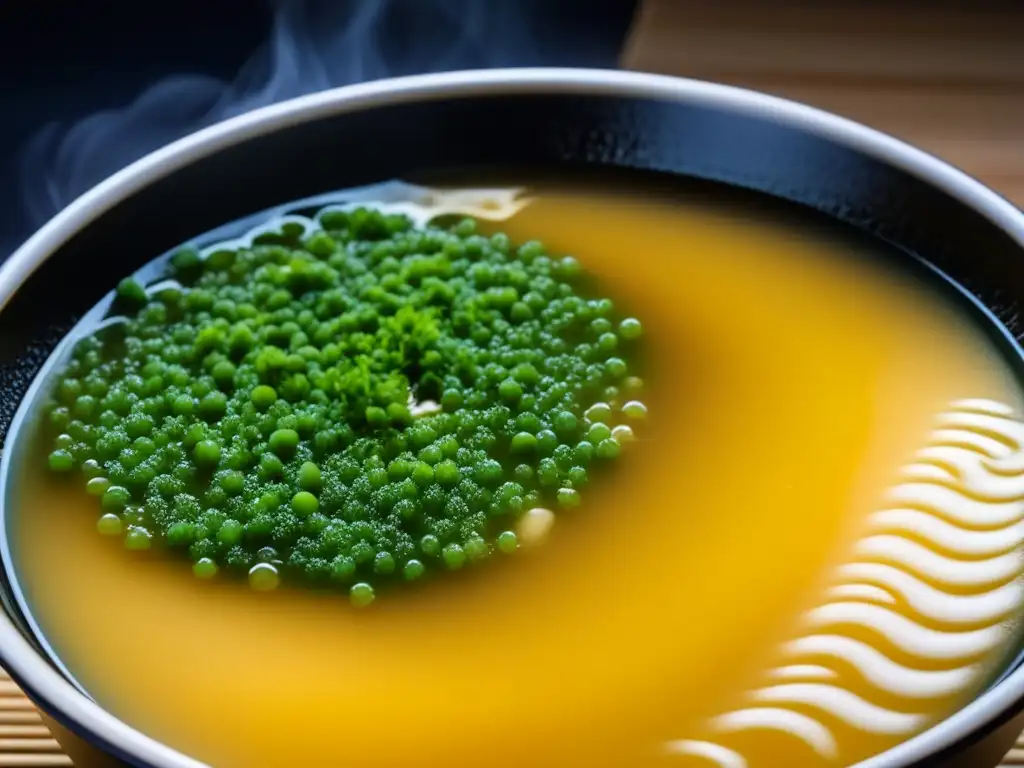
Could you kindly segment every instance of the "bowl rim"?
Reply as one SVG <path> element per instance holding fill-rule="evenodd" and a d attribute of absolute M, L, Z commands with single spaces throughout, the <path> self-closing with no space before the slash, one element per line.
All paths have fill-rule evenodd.
<path fill-rule="evenodd" d="M 1024 214 L 1004 198 L 946 162 L 882 132 L 807 105 L 733 86 L 661 75 L 613 70 L 554 68 L 505 68 L 461 71 L 386 79 L 313 93 L 244 113 L 186 136 L 147 155 L 87 191 L 54 216 L 19 247 L 0 267 L 0 311 L 45 260 L 83 227 L 145 186 L 183 167 L 247 139 L 320 118 L 405 102 L 480 96 L 566 93 L 697 104 L 787 124 L 896 167 L 932 185 L 991 221 L 1024 249 Z M 79 691 L 37 652 L 4 612 L 0 617 L 0 661 L 16 681 L 57 720 L 81 736 L 139 764 L 162 768 L 201 768 L 205 765 L 130 727 Z M 997 726 L 1024 701 L 1024 665 L 962 709 L 913 738 L 857 764 L 855 768 L 899 768 L 936 755 Z"/>

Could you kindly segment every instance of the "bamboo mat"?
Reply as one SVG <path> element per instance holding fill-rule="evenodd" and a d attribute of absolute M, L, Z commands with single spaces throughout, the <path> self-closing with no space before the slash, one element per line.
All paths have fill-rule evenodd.
<path fill-rule="evenodd" d="M 57 766 L 71 766 L 72 762 L 62 751 L 34 707 L 4 671 L 0 669 L 0 768 L 49 768 Z"/>
<path fill-rule="evenodd" d="M 645 0 L 623 54 L 624 67 L 718 81 L 753 88 L 822 107 L 897 135 L 959 166 L 1020 205 L 1024 205 L 1024 49 L 1020 43 L 1024 20 L 1024 6 L 977 2 L 936 2 L 814 3 L 719 2 L 715 0 Z M 0 768 L 46 768 L 71 765 L 30 702 L 0 669 Z M 1002 766 L 1024 766 L 1024 737 L 1005 757 Z"/>
<path fill-rule="evenodd" d="M 729 0 L 644 0 L 621 58 L 627 68 L 727 83 L 775 94 L 834 112 L 893 134 L 958 166 L 1019 205 L 1024 203 L 1024 4 L 942 0 L 871 2 Z M 1024 766 L 1024 734 L 1001 765 Z"/>

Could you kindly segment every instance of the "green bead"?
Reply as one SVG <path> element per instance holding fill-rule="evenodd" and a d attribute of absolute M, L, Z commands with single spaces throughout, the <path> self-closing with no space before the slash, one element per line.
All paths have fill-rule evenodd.
<path fill-rule="evenodd" d="M 137 281 L 132 278 L 126 278 L 121 280 L 117 287 L 116 292 L 118 299 L 135 306 L 139 306 L 143 305 L 148 301 L 148 297 L 144 288 Z"/>
<path fill-rule="evenodd" d="M 478 562 L 488 557 L 491 551 L 483 538 L 477 536 L 468 539 L 465 543 L 464 548 L 464 552 L 467 558 L 473 562 Z"/>
<path fill-rule="evenodd" d="M 589 479 L 586 469 L 580 466 L 573 466 L 567 471 L 567 476 L 573 488 L 579 489 L 585 485 Z"/>
<path fill-rule="evenodd" d="M 608 332 L 600 335 L 597 341 L 596 346 L 599 351 L 605 354 L 609 354 L 615 350 L 618 344 L 618 338 L 614 333 Z"/>
<path fill-rule="evenodd" d="M 213 467 L 217 465 L 220 460 L 222 451 L 220 444 L 212 440 L 202 440 L 196 444 L 193 450 L 193 457 L 197 466 L 204 467 Z"/>
<path fill-rule="evenodd" d="M 59 448 L 50 453 L 48 459 L 48 466 L 53 471 L 62 473 L 71 471 L 74 467 L 74 459 L 70 451 L 66 449 Z"/>
<path fill-rule="evenodd" d="M 594 445 L 588 440 L 583 440 L 576 445 L 573 451 L 573 461 L 579 465 L 586 466 L 594 458 Z"/>
<path fill-rule="evenodd" d="M 244 489 L 245 477 L 241 471 L 234 470 L 224 474 L 220 481 L 221 488 L 227 493 L 231 495 L 239 495 Z"/>
<path fill-rule="evenodd" d="M 244 525 L 237 520 L 231 519 L 227 519 L 221 524 L 216 536 L 217 540 L 222 544 L 229 547 L 236 545 L 241 541 L 244 533 Z"/>
<path fill-rule="evenodd" d="M 74 402 L 73 413 L 76 418 L 86 420 L 90 419 L 96 411 L 97 403 L 96 398 L 87 394 L 83 394 Z"/>
<path fill-rule="evenodd" d="M 590 406 L 585 412 L 584 417 L 592 422 L 606 422 L 610 421 L 613 414 L 612 408 L 606 403 L 602 402 L 598 402 Z"/>
<path fill-rule="evenodd" d="M 279 457 L 271 453 L 265 453 L 260 457 L 259 466 L 259 474 L 262 479 L 268 479 L 278 477 L 283 471 L 283 463 Z"/>
<path fill-rule="evenodd" d="M 372 427 L 379 428 L 387 425 L 390 420 L 385 409 L 377 406 L 368 406 L 365 410 L 365 417 L 368 424 Z"/>
<path fill-rule="evenodd" d="M 136 413 L 126 418 L 124 425 L 128 436 L 134 439 L 143 436 L 148 436 L 152 431 L 154 427 L 154 421 L 148 414 Z"/>
<path fill-rule="evenodd" d="M 254 406 L 261 410 L 266 410 L 277 401 L 278 397 L 276 392 L 272 387 L 265 385 L 259 385 L 254 387 L 250 395 L 250 399 Z"/>
<path fill-rule="evenodd" d="M 497 538 L 497 544 L 499 551 L 505 554 L 510 554 L 516 551 L 518 547 L 518 540 L 517 535 L 512 531 L 508 530 L 499 534 Z"/>
<path fill-rule="evenodd" d="M 625 376 L 627 371 L 627 366 L 625 362 L 619 358 L 612 357 L 604 362 L 605 373 L 609 380 L 613 381 L 617 381 Z"/>
<path fill-rule="evenodd" d="M 635 318 L 630 317 L 622 320 L 619 325 L 619 333 L 622 338 L 628 340 L 635 340 L 642 336 L 643 330 L 640 321 Z"/>
<path fill-rule="evenodd" d="M 500 463 L 492 459 L 488 459 L 478 463 L 474 470 L 474 479 L 482 485 L 496 485 L 501 482 L 503 475 L 503 471 Z"/>
<path fill-rule="evenodd" d="M 552 454 L 559 444 L 558 436 L 551 430 L 542 430 L 537 435 L 537 447 L 539 452 L 543 455 L 548 455 Z"/>
<path fill-rule="evenodd" d="M 198 409 L 199 414 L 205 419 L 209 421 L 213 421 L 221 418 L 225 411 L 227 404 L 227 400 L 225 394 L 219 391 L 213 391 L 203 396 L 199 402 Z"/>
<path fill-rule="evenodd" d="M 261 562 L 252 566 L 248 573 L 248 579 L 250 587 L 254 590 L 262 592 L 274 590 L 280 585 L 280 576 L 278 570 L 273 564 L 266 562 Z"/>
<path fill-rule="evenodd" d="M 635 376 L 627 376 L 622 382 L 622 391 L 634 395 L 642 391 L 644 384 L 643 380 L 639 377 Z"/>
<path fill-rule="evenodd" d="M 523 386 L 513 378 L 509 378 L 502 381 L 499 386 L 499 394 L 503 399 L 512 401 L 517 400 L 523 395 Z"/>
<path fill-rule="evenodd" d="M 420 549 L 423 554 L 429 557 L 437 557 L 441 552 L 441 546 L 438 538 L 432 534 L 425 534 L 420 541 Z"/>
<path fill-rule="evenodd" d="M 610 428 L 605 424 L 601 422 L 596 422 L 591 425 L 588 431 L 587 440 L 594 445 L 598 445 L 604 440 L 610 438 L 611 434 Z"/>
<path fill-rule="evenodd" d="M 179 274 L 191 272 L 201 267 L 202 262 L 198 252 L 191 248 L 182 248 L 173 255 L 170 260 L 172 266 L 175 272 Z"/>
<path fill-rule="evenodd" d="M 524 323 L 533 318 L 533 311 L 527 304 L 521 301 L 518 301 L 513 304 L 510 310 L 510 316 L 511 320 L 517 323 Z"/>
<path fill-rule="evenodd" d="M 519 432 L 513 436 L 510 445 L 510 450 L 514 453 L 526 453 L 533 452 L 537 447 L 537 438 L 532 434 L 528 432 Z"/>
<path fill-rule="evenodd" d="M 102 496 L 111 484 L 109 480 L 105 477 L 97 476 L 98 477 L 93 477 L 87 481 L 86 488 L 87 493 L 94 496 Z"/>
<path fill-rule="evenodd" d="M 191 543 L 195 537 L 195 527 L 192 523 L 181 521 L 171 525 L 167 530 L 165 537 L 169 546 L 183 546 Z"/>
<path fill-rule="evenodd" d="M 559 506 L 569 508 L 579 507 L 581 500 L 580 494 L 575 489 L 562 487 L 558 490 L 556 496 Z"/>
<path fill-rule="evenodd" d="M 613 459 L 619 456 L 621 448 L 618 442 L 613 438 L 610 437 L 599 442 L 596 448 L 596 455 L 602 459 Z"/>
<path fill-rule="evenodd" d="M 310 491 L 318 491 L 322 485 L 322 476 L 320 468 L 314 462 L 306 461 L 300 467 L 297 478 L 297 483 L 300 488 Z"/>
<path fill-rule="evenodd" d="M 66 429 L 70 421 L 70 410 L 65 406 L 55 406 L 50 412 L 49 419 L 51 426 L 57 429 Z"/>
<path fill-rule="evenodd" d="M 389 473 L 383 468 L 375 468 L 368 471 L 366 476 L 371 486 L 376 489 L 382 488 L 388 484 L 389 480 Z"/>
<path fill-rule="evenodd" d="M 383 551 L 376 554 L 374 561 L 374 571 L 381 575 L 387 575 L 394 572 L 396 565 L 394 558 L 389 552 Z"/>
<path fill-rule="evenodd" d="M 464 549 L 458 544 L 452 543 L 445 546 L 442 551 L 442 559 L 446 567 L 452 570 L 460 569 L 465 563 L 467 558 Z"/>
<path fill-rule="evenodd" d="M 127 549 L 139 551 L 144 550 L 148 550 L 152 544 L 152 536 L 146 528 L 139 526 L 131 526 L 128 531 L 125 538 L 125 545 Z"/>
<path fill-rule="evenodd" d="M 641 420 L 647 417 L 647 407 L 641 402 L 634 399 L 623 404 L 621 410 L 624 416 L 632 420 Z"/>
<path fill-rule="evenodd" d="M 221 388 L 226 388 L 231 386 L 236 371 L 236 367 L 231 362 L 226 360 L 222 360 L 214 365 L 210 373 Z"/>
<path fill-rule="evenodd" d="M 375 601 L 375 593 L 373 587 L 369 584 L 365 582 L 360 582 L 351 586 L 349 593 L 350 601 L 353 606 L 357 608 L 363 608 L 367 607 Z"/>
<path fill-rule="evenodd" d="M 613 427 L 611 437 L 621 445 L 625 443 L 636 441 L 636 437 L 632 429 L 629 425 L 621 424 Z"/>
<path fill-rule="evenodd" d="M 439 463 L 434 467 L 435 479 L 439 484 L 449 486 L 456 484 L 461 479 L 461 474 L 457 465 L 453 461 L 447 460 Z"/>
<path fill-rule="evenodd" d="M 415 559 L 411 559 L 403 566 L 403 577 L 408 581 L 412 581 L 420 579 L 425 573 L 425 565 L 419 560 Z"/>
<path fill-rule="evenodd" d="M 537 478 L 539 483 L 543 486 L 549 488 L 557 486 L 560 480 L 560 474 L 556 463 L 551 459 L 545 459 L 540 462 L 537 471 Z"/>
<path fill-rule="evenodd" d="M 97 522 L 97 530 L 101 535 L 108 536 L 118 536 L 122 534 L 124 527 L 121 519 L 116 513 L 108 512 L 100 517 Z"/>
<path fill-rule="evenodd" d="M 284 457 L 290 456 L 295 450 L 299 443 L 299 435 L 294 429 L 277 429 L 269 437 L 268 444 L 271 450 L 279 456 Z"/>
<path fill-rule="evenodd" d="M 419 485 L 426 486 L 432 483 L 435 478 L 435 474 L 434 467 L 424 461 L 420 461 L 414 466 L 411 477 Z"/>
<path fill-rule="evenodd" d="M 171 404 L 171 410 L 174 415 L 179 416 L 188 416 L 192 414 L 194 407 L 194 401 L 192 397 L 188 395 L 182 394 L 175 397 Z"/>
<path fill-rule="evenodd" d="M 578 278 L 582 273 L 582 268 L 578 260 L 571 256 L 564 256 L 557 264 L 558 268 L 557 273 L 563 280 L 572 281 Z"/>
<path fill-rule="evenodd" d="M 534 471 L 532 467 L 526 464 L 520 464 L 515 467 L 513 471 L 514 480 L 524 486 L 532 484 L 534 477 Z"/>
<path fill-rule="evenodd" d="M 131 502 L 131 494 L 127 488 L 115 485 L 109 485 L 103 492 L 101 499 L 101 507 L 108 512 L 120 512 Z"/>
<path fill-rule="evenodd" d="M 449 388 L 442 393 L 441 400 L 441 404 L 444 409 L 449 412 L 455 411 L 462 406 L 463 400 L 463 395 L 461 391 L 453 388 Z"/>
<path fill-rule="evenodd" d="M 205 580 L 209 580 L 216 576 L 218 568 L 215 562 L 211 558 L 205 557 L 196 561 L 192 567 L 193 572 L 196 577 Z"/>
<path fill-rule="evenodd" d="M 575 432 L 578 425 L 578 421 L 575 415 L 569 411 L 561 411 L 556 413 L 552 419 L 552 425 L 555 432 L 561 435 L 568 435 Z"/>
<path fill-rule="evenodd" d="M 319 503 L 316 497 L 311 493 L 307 491 L 300 491 L 292 497 L 291 503 L 291 507 L 294 513 L 301 518 L 305 518 L 315 513 L 319 510 Z"/>

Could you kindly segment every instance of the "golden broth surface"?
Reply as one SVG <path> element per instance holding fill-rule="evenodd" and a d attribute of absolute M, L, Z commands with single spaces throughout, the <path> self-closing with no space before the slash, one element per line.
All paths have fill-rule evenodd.
<path fill-rule="evenodd" d="M 901 469 L 928 443 L 937 417 L 961 398 L 985 398 L 1019 408 L 1019 390 L 1005 362 L 978 330 L 929 286 L 823 240 L 756 218 L 676 201 L 549 190 L 500 227 L 516 241 L 539 238 L 555 253 L 574 253 L 617 302 L 645 323 L 648 420 L 614 474 L 575 511 L 561 513 L 544 548 L 380 600 L 368 612 L 353 611 L 344 597 L 289 590 L 256 594 L 241 584 L 198 582 L 184 562 L 130 552 L 96 534 L 97 502 L 32 468 L 21 482 L 14 534 L 20 576 L 37 621 L 64 663 L 100 703 L 132 726 L 206 763 L 233 768 L 291 768 L 295 766 L 567 766 L 728 765 L 728 753 L 742 754 L 751 766 L 848 765 L 905 739 L 964 704 L 985 679 L 980 675 L 943 694 L 907 699 L 882 691 L 853 667 L 824 658 L 788 674 L 809 689 L 781 708 L 823 727 L 833 740 L 831 753 L 797 728 L 725 728 L 721 714 L 782 705 L 748 705 L 787 642 L 804 635 L 807 612 L 822 604 L 837 567 L 848 561 Z M 911 730 L 882 734 L 814 703 L 822 667 L 845 690 L 880 708 L 924 714 Z M 971 658 L 987 671 L 1002 660 L 1016 635 L 1003 626 L 1000 641 Z M 893 653 L 888 654 L 922 670 L 943 665 Z M 899 595 L 890 611 L 910 617 L 914 610 Z"/>

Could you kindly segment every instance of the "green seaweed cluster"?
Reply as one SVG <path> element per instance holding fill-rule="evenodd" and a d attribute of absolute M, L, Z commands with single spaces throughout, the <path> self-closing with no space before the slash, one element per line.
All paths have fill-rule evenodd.
<path fill-rule="evenodd" d="M 84 473 L 86 491 L 100 499 L 99 532 L 122 538 L 129 549 L 149 549 L 155 541 L 189 553 L 196 576 L 210 579 L 222 569 L 247 574 L 254 589 L 272 589 L 284 575 L 313 584 L 344 584 L 354 605 L 369 605 L 381 583 L 419 580 L 432 570 L 454 570 L 518 548 L 516 521 L 531 507 L 577 507 L 592 474 L 614 460 L 647 410 L 636 396 L 643 384 L 626 363 L 643 332 L 638 319 L 618 317 L 608 298 L 584 298 L 586 277 L 575 257 L 552 258 L 536 240 L 514 248 L 504 234 L 483 236 L 472 218 L 446 225 L 415 226 L 407 217 L 364 208 L 323 211 L 313 231 L 290 222 L 242 247 L 222 247 L 204 255 L 184 248 L 168 261 L 172 279 L 146 288 L 130 277 L 117 286 L 116 307 L 127 318 L 79 341 L 55 391 L 48 418 L 56 434 L 48 462 L 54 473 Z"/>

